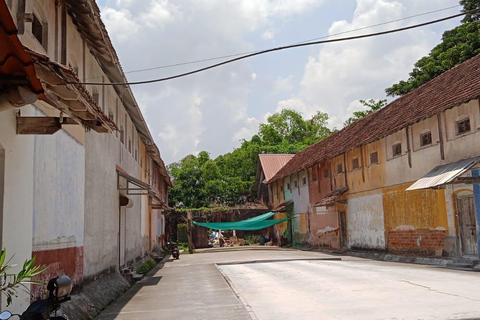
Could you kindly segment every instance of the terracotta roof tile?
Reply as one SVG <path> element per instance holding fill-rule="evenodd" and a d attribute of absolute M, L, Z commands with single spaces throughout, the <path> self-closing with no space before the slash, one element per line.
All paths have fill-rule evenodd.
<path fill-rule="evenodd" d="M 302 150 L 293 157 L 268 183 L 275 181 L 291 174 L 310 167 L 314 164 L 331 158 L 358 147 L 380 139 L 418 121 L 428 118 L 442 111 L 452 108 L 461 104 L 480 97 L 480 54 L 447 71 L 413 91 L 395 100 L 379 111 L 353 123 L 347 127 L 321 141 Z"/>

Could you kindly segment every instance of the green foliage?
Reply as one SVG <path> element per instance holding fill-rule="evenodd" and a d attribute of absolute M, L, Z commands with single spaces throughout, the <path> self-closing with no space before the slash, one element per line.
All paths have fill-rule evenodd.
<path fill-rule="evenodd" d="M 360 103 L 369 109 L 362 111 L 355 111 L 353 117 L 351 117 L 344 122 L 344 127 L 345 127 L 360 119 L 365 117 L 379 110 L 388 104 L 386 99 L 384 99 L 376 101 L 373 99 L 371 99 L 367 101 L 363 100 L 359 100 Z"/>
<path fill-rule="evenodd" d="M 403 95 L 417 88 L 446 71 L 480 53 L 480 16 L 478 12 L 471 14 L 467 14 L 463 20 L 463 24 L 451 30 L 445 32 L 442 36 L 442 42 L 432 49 L 429 55 L 422 58 L 414 64 L 414 69 L 410 73 L 407 81 L 402 80 L 398 83 L 393 85 L 385 90 L 388 96 L 394 96 Z M 480 0 L 461 0 L 460 2 L 464 7 L 463 12 L 480 8 Z"/>
<path fill-rule="evenodd" d="M 249 245 L 253 245 L 261 243 L 260 242 L 260 235 L 254 234 L 249 234 L 249 235 L 244 236 L 245 244 Z"/>
<path fill-rule="evenodd" d="M 145 262 L 138 268 L 137 273 L 141 274 L 145 276 L 146 275 L 154 268 L 156 264 L 155 264 L 154 260 L 150 259 L 149 259 Z"/>
<path fill-rule="evenodd" d="M 460 0 L 460 4 L 464 7 L 462 11 L 463 12 L 471 11 L 472 10 L 479 9 L 480 7 L 480 0 Z M 462 21 L 464 23 L 473 22 L 477 21 L 476 22 L 480 21 L 480 12 L 477 12 L 473 13 L 467 13 Z"/>
<path fill-rule="evenodd" d="M 35 266 L 35 257 L 24 262 L 21 270 L 17 274 L 13 273 L 8 273 L 10 269 L 16 266 L 16 265 L 10 263 L 13 257 L 6 261 L 6 249 L 3 249 L 0 254 L 0 290 L 5 297 L 6 295 L 6 306 L 9 306 L 13 302 L 13 297 L 17 297 L 17 291 L 19 288 L 30 294 L 30 291 L 26 284 L 41 283 L 33 278 L 45 271 L 48 267 L 42 268 L 39 265 Z"/>
<path fill-rule="evenodd" d="M 229 207 L 242 204 L 255 198 L 253 191 L 257 166 L 258 154 L 265 153 L 281 154 L 286 153 L 295 153 L 308 146 L 328 136 L 331 132 L 327 127 L 328 115 L 319 111 L 310 119 L 304 120 L 301 114 L 294 110 L 286 109 L 269 117 L 266 124 L 261 124 L 257 135 L 253 136 L 249 141 L 243 140 L 241 146 L 230 153 L 219 156 L 215 159 L 211 159 L 208 153 L 204 151 L 200 152 L 198 156 L 190 155 L 178 162 L 169 165 L 168 169 L 175 185 L 170 192 L 170 205 L 176 209 L 197 208 Z"/>

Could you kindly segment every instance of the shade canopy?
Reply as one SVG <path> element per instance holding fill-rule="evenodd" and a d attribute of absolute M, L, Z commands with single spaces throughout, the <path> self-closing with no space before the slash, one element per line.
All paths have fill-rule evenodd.
<path fill-rule="evenodd" d="M 244 220 L 233 222 L 215 222 L 205 223 L 193 222 L 193 224 L 204 227 L 217 230 L 234 230 L 245 231 L 258 230 L 263 229 L 288 220 L 288 218 L 284 219 L 265 220 L 276 214 L 276 212 L 270 212 L 251 218 Z"/>

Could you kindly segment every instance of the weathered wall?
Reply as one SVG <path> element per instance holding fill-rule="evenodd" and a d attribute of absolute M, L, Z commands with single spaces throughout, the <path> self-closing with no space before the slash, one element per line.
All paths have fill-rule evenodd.
<path fill-rule="evenodd" d="M 309 195 L 308 179 L 306 170 L 305 170 L 291 176 L 290 181 L 292 181 L 291 185 L 292 191 L 292 199 L 294 203 L 293 214 L 294 212 L 294 219 L 292 219 L 293 229 L 293 237 L 294 243 L 299 243 L 308 242 L 309 234 L 308 235 L 309 214 L 311 213 Z"/>
<path fill-rule="evenodd" d="M 32 255 L 36 256 L 36 262 L 50 267 L 41 275 L 41 279 L 47 280 L 58 274 L 67 274 L 74 283 L 81 283 L 83 276 L 84 197 L 85 189 L 85 148 L 61 130 L 54 135 L 48 136 L 35 135 L 34 176 L 33 246 Z"/>
<path fill-rule="evenodd" d="M 388 242 L 388 250 L 392 252 L 408 252 L 425 255 L 441 255 L 444 244 L 444 236 L 441 241 L 438 241 L 433 245 L 430 240 L 422 243 L 422 240 L 427 239 L 431 233 L 435 240 L 439 240 L 438 234 L 443 233 L 443 235 L 448 234 L 448 221 L 447 216 L 445 194 L 444 190 L 438 190 L 426 189 L 410 191 L 404 191 L 410 184 L 402 185 L 383 189 L 383 207 L 385 214 L 385 230 L 387 234 Z M 398 234 L 406 236 L 405 231 L 407 231 L 409 240 L 402 242 L 395 241 Z M 415 235 L 418 241 L 414 241 Z"/>
<path fill-rule="evenodd" d="M 324 247 L 335 249 L 339 249 L 340 245 L 338 215 L 335 206 L 321 207 L 315 207 L 316 212 L 310 215 L 310 228 L 311 232 L 310 237 L 310 242 L 313 246 Z"/>
<path fill-rule="evenodd" d="M 348 246 L 351 248 L 376 249 L 381 250 L 385 249 L 384 213 L 381 193 L 367 193 L 367 194 L 360 196 L 348 198 L 347 209 L 347 220 Z"/>
<path fill-rule="evenodd" d="M 120 141 L 112 135 L 88 132 L 86 136 L 86 163 L 85 222 L 85 235 L 84 254 L 85 276 L 93 275 L 111 267 L 117 267 L 119 263 L 119 250 L 118 246 L 119 228 L 119 191 L 117 191 L 117 179 L 116 164 L 133 176 L 139 176 L 140 170 L 138 165 Z M 134 201 L 134 207 L 126 209 L 126 261 L 134 259 L 142 254 L 141 217 L 140 207 L 141 203 L 140 196 L 129 196 Z"/>
<path fill-rule="evenodd" d="M 32 247 L 33 178 L 34 140 L 33 136 L 21 135 L 16 135 L 16 128 L 15 109 L 11 108 L 0 113 L 0 149 L 4 149 L 3 205 L 0 209 L 1 229 L 1 247 L 6 248 L 8 257 L 15 255 L 12 262 L 18 265 L 10 271 L 17 273 L 20 269 L 20 264 L 31 257 Z M 18 299 L 8 309 L 14 313 L 23 312 L 29 304 L 29 295 L 20 290 Z M 23 115 L 34 115 L 35 110 L 31 105 L 20 108 Z M 5 299 L 2 299 L 2 309 L 5 309 Z"/>

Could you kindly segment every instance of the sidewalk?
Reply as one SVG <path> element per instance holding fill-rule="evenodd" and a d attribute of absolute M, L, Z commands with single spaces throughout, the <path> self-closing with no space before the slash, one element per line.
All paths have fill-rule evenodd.
<path fill-rule="evenodd" d="M 168 256 L 144 279 L 137 283 L 115 302 L 96 317 L 97 320 L 127 319 L 207 319 L 211 320 L 222 319 L 242 320 L 251 318 L 244 304 L 235 294 L 224 277 L 217 268 L 216 264 L 247 263 L 255 263 L 271 261 L 312 260 L 337 260 L 341 258 L 322 253 L 292 250 L 293 249 L 284 250 L 280 248 L 272 249 L 246 248 L 242 250 L 235 250 L 207 251 L 191 255 L 182 253 L 179 260 L 173 260 Z"/>

